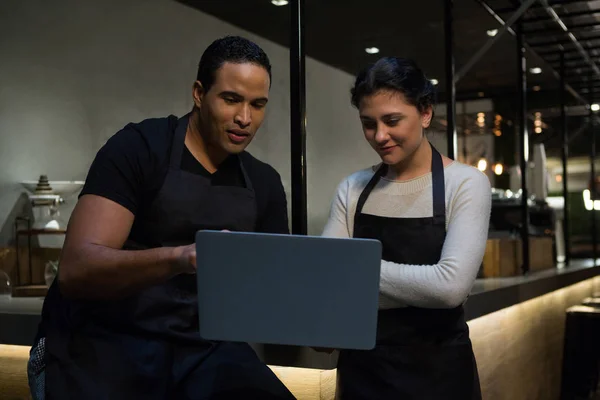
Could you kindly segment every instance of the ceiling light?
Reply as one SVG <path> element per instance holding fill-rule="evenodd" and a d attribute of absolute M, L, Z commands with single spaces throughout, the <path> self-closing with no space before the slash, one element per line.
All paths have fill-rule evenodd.
<path fill-rule="evenodd" d="M 533 87 L 533 91 L 537 91 L 536 92 L 541 90 L 541 87 L 538 85 L 537 85 Z"/>
<path fill-rule="evenodd" d="M 369 47 L 364 50 L 369 54 L 375 54 L 379 53 L 379 49 L 376 47 Z"/>
<path fill-rule="evenodd" d="M 503 171 L 503 165 L 500 163 L 499 163 L 494 166 L 494 173 L 497 175 L 502 175 Z"/>
<path fill-rule="evenodd" d="M 498 29 L 490 29 L 492 30 L 487 30 L 487 35 L 491 37 L 493 37 L 497 35 L 498 31 Z"/>
<path fill-rule="evenodd" d="M 283 6 L 288 4 L 288 0 L 271 0 L 272 4 L 276 6 Z"/>
<path fill-rule="evenodd" d="M 439 81 L 437 79 L 433 78 L 434 79 L 430 79 L 430 81 L 434 86 L 437 85 L 438 85 Z"/>
<path fill-rule="evenodd" d="M 600 109 L 600 105 L 598 104 L 592 104 L 591 106 L 591 110 L 595 112 L 599 111 Z"/>
<path fill-rule="evenodd" d="M 530 73 L 535 74 L 540 74 L 542 73 L 542 69 L 539 67 L 532 67 L 534 68 L 530 68 Z"/>

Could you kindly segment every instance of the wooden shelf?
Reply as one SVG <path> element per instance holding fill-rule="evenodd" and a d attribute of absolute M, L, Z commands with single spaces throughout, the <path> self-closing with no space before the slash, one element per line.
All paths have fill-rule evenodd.
<path fill-rule="evenodd" d="M 62 229 L 56 230 L 48 230 L 32 229 L 30 230 L 18 230 L 17 233 L 19 235 L 46 235 L 61 234 L 65 234 L 66 230 Z"/>
<path fill-rule="evenodd" d="M 13 287 L 12 296 L 15 297 L 45 297 L 48 290 L 48 286 L 44 285 L 28 285 L 26 286 L 17 286 Z"/>

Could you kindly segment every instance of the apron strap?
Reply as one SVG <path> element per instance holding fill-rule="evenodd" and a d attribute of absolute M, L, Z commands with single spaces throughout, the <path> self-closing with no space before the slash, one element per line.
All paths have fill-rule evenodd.
<path fill-rule="evenodd" d="M 369 195 L 380 179 L 383 176 L 387 173 L 388 167 L 386 164 L 382 163 L 376 171 L 364 189 L 359 197 L 354 217 L 356 221 L 356 219 L 361 212 L 364 205 Z"/>
<path fill-rule="evenodd" d="M 445 223 L 446 218 L 445 201 L 445 180 L 443 163 L 441 155 L 434 146 L 430 144 L 432 151 L 431 169 L 432 173 L 433 217 L 436 223 Z M 387 173 L 388 166 L 382 163 L 377 170 L 364 189 L 359 197 L 354 217 L 356 221 L 356 217 L 361 213 L 364 205 L 369 195 L 380 179 L 383 176 Z"/>
<path fill-rule="evenodd" d="M 171 145 L 170 162 L 169 164 L 171 169 L 179 170 L 181 166 L 181 161 L 185 144 L 185 138 L 187 130 L 189 119 L 190 114 L 188 114 L 178 120 L 175 131 L 172 143 Z"/>
<path fill-rule="evenodd" d="M 248 174 L 244 166 L 242 159 L 240 155 L 237 155 L 238 160 L 240 169 L 242 173 L 242 175 L 244 179 L 244 184 L 247 189 L 253 192 L 254 192 L 253 186 Z"/>
<path fill-rule="evenodd" d="M 445 198 L 445 180 L 443 163 L 441 155 L 433 145 L 431 145 L 432 153 L 432 162 L 431 166 L 432 174 L 433 210 L 433 215 L 436 222 L 445 223 L 446 221 Z"/>

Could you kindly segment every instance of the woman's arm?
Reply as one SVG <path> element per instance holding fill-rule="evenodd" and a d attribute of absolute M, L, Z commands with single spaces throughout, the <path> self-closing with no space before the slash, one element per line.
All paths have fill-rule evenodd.
<path fill-rule="evenodd" d="M 447 233 L 439 263 L 432 265 L 420 265 L 400 264 L 382 260 L 381 271 L 380 292 L 386 297 L 410 306 L 429 308 L 453 308 L 463 303 L 469 294 L 480 267 L 486 247 L 491 206 L 491 191 L 489 181 L 485 175 L 476 171 L 460 185 L 450 205 L 450 217 Z M 322 236 L 347 238 L 351 237 L 351 230 L 348 226 L 348 214 L 349 181 L 346 180 L 339 185 L 331 207 L 330 215 Z"/>
<path fill-rule="evenodd" d="M 489 180 L 484 174 L 475 173 L 462 183 L 451 203 L 447 233 L 439 263 L 432 265 L 419 265 L 399 264 L 382 260 L 380 291 L 385 295 L 411 306 L 427 308 L 454 308 L 463 303 L 469 294 L 482 262 L 488 236 L 489 219 L 491 210 L 491 192 Z"/>

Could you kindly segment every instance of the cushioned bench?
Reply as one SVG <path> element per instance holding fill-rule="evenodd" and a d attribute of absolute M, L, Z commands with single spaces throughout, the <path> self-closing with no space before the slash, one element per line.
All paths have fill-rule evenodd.
<path fill-rule="evenodd" d="M 299 400 L 333 400 L 335 396 L 336 370 L 326 370 L 286 367 L 271 366 L 271 368 L 279 378 Z M 27 363 L 30 348 L 26 346 L 0 345 L 0 400 L 18 400 L 31 399 L 28 386 L 27 373 Z"/>

